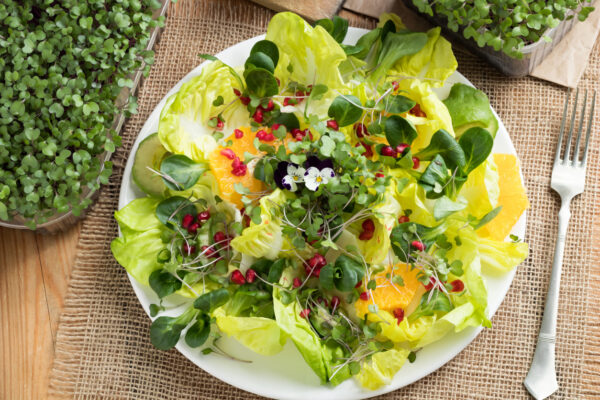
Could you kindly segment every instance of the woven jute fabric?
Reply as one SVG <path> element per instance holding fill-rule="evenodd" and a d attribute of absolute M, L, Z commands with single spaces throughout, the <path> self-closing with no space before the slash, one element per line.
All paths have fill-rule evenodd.
<path fill-rule="evenodd" d="M 113 215 L 117 205 L 123 169 L 136 136 L 153 108 L 173 85 L 200 62 L 199 53 L 216 53 L 240 41 L 264 32 L 272 12 L 253 4 L 233 0 L 195 1 L 180 0 L 172 8 L 156 52 L 156 62 L 139 92 L 139 113 L 129 120 L 123 134 L 123 145 L 114 156 L 115 171 L 83 225 L 77 256 L 56 339 L 56 355 L 50 385 L 51 398 L 164 399 L 234 399 L 258 397 L 223 383 L 198 368 L 176 351 L 163 352 L 152 347 L 148 333 L 150 321 L 141 308 L 124 271 L 111 256 L 109 243 L 118 234 Z M 533 355 L 552 263 L 560 199 L 549 189 L 552 163 L 566 90 L 532 78 L 508 79 L 467 52 L 456 49 L 460 72 L 486 93 L 506 126 L 518 153 L 531 205 L 525 239 L 531 246 L 531 256 L 519 267 L 510 291 L 493 319 L 493 328 L 484 330 L 463 352 L 439 370 L 414 384 L 381 397 L 387 399 L 523 399 L 529 397 L 522 384 Z M 566 248 L 559 312 L 556 366 L 560 388 L 553 399 L 599 398 L 600 372 L 600 256 L 598 251 L 600 214 L 600 124 L 595 124 L 585 193 L 572 202 L 572 216 Z M 597 89 L 600 84 L 600 45 L 596 46 L 579 88 Z M 353 26 L 372 27 L 375 21 L 346 14 Z"/>

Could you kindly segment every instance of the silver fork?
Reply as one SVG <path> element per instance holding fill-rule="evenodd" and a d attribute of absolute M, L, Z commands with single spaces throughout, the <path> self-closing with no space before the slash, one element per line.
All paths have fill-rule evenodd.
<path fill-rule="evenodd" d="M 578 129 L 573 158 L 570 158 L 576 110 L 577 110 L 579 90 L 577 90 L 571 118 L 567 143 L 564 158 L 560 157 L 562 146 L 570 94 L 570 90 L 565 102 L 559 137 L 552 174 L 551 183 L 551 188 L 560 195 L 562 204 L 559 214 L 558 235 L 555 249 L 553 267 L 546 300 L 543 317 L 536 348 L 530 369 L 524 381 L 524 385 L 534 398 L 538 400 L 547 398 L 558 389 L 555 367 L 555 350 L 557 317 L 561 272 L 565 241 L 570 214 L 569 206 L 572 198 L 584 191 L 587 158 L 596 97 L 596 92 L 594 91 L 590 114 L 587 126 L 583 155 L 580 162 L 580 144 L 586 111 L 587 95 L 586 89 Z"/>

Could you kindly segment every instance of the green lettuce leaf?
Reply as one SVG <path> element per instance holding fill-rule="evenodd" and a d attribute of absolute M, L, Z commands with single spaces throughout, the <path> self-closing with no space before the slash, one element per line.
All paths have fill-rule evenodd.
<path fill-rule="evenodd" d="M 500 192 L 498 183 L 499 177 L 496 165 L 492 157 L 489 157 L 485 162 L 480 165 L 469 174 L 467 180 L 460 190 L 460 196 L 464 197 L 468 202 L 465 212 L 480 219 L 495 208 L 497 205 Z"/>
<path fill-rule="evenodd" d="M 212 135 L 213 129 L 208 126 L 209 119 L 217 116 L 226 106 L 214 106 L 213 101 L 222 95 L 225 105 L 235 99 L 233 88 L 241 89 L 237 80 L 226 65 L 219 61 L 209 62 L 202 70 L 200 75 L 183 84 L 178 92 L 169 97 L 160 115 L 158 132 L 160 141 L 169 152 L 177 154 L 183 154 L 195 161 L 207 161 L 210 154 L 218 145 Z M 225 122 L 224 132 L 248 124 L 248 113 L 240 102 L 223 111 Z"/>
<path fill-rule="evenodd" d="M 217 309 L 212 313 L 221 332 L 233 337 L 246 347 L 259 354 L 268 356 L 279 353 L 283 348 L 287 339 L 287 335 L 282 331 L 276 321 L 270 318 L 256 317 L 240 317 L 227 315 L 223 307 Z"/>
<path fill-rule="evenodd" d="M 359 373 L 356 377 L 360 384 L 367 389 L 374 390 L 391 382 L 394 376 L 401 368 L 404 364 L 410 352 L 409 348 L 397 347 L 387 351 L 375 353 L 368 361 L 364 361 L 361 365 L 361 369 Z"/>
<path fill-rule="evenodd" d="M 296 14 L 289 12 L 283 12 L 275 15 L 270 22 L 267 29 L 266 39 L 275 43 L 279 49 L 280 55 L 279 62 L 275 70 L 275 75 L 281 80 L 282 88 L 292 81 L 304 84 L 323 84 L 331 88 L 338 88 L 344 85 L 338 67 L 340 63 L 346 59 L 346 54 L 342 48 L 322 26 L 311 27 L 306 21 Z"/>
<path fill-rule="evenodd" d="M 481 258 L 481 263 L 482 267 L 486 273 L 501 275 L 513 269 L 527 258 L 529 251 L 528 243 L 518 242 L 506 242 L 483 238 L 479 238 L 479 244 L 478 248 Z"/>
<path fill-rule="evenodd" d="M 485 93 L 470 86 L 460 83 L 455 83 L 452 87 L 449 96 L 443 101 L 451 116 L 453 126 L 458 137 L 464 132 L 473 127 L 480 127 L 486 129 L 495 138 L 499 125 L 492 111 L 488 97 Z"/>

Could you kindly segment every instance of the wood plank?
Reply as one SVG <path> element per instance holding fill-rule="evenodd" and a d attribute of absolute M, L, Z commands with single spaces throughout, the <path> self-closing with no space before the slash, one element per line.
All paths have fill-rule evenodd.
<path fill-rule="evenodd" d="M 60 234 L 52 235 L 48 235 L 36 234 L 37 249 L 39 253 L 41 267 L 48 307 L 53 343 L 56 338 L 56 332 L 60 315 L 64 305 L 64 298 L 67 292 L 68 282 L 75 259 L 78 240 L 81 226 L 81 221 Z"/>
<path fill-rule="evenodd" d="M 46 394 L 53 354 L 52 335 L 41 266 L 34 232 L 11 230 L 2 228 L 0 232 L 0 358 L 1 369 L 0 374 L 0 399 L 44 399 Z"/>
<path fill-rule="evenodd" d="M 265 7 L 277 11 L 291 11 L 300 15 L 310 21 L 315 21 L 324 18 L 331 18 L 334 14 L 338 12 L 344 0 L 303 0 L 299 1 L 281 0 L 252 0 L 252 1 Z"/>

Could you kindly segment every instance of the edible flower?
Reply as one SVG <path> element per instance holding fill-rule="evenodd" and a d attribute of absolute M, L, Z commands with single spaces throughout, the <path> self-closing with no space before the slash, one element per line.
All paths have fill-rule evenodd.
<path fill-rule="evenodd" d="M 294 163 L 284 162 L 279 162 L 274 173 L 274 178 L 275 182 L 279 188 L 284 189 L 291 191 L 296 191 L 298 188 L 297 184 L 304 182 L 305 170 L 306 169 Z"/>
<path fill-rule="evenodd" d="M 315 156 L 310 156 L 305 163 L 306 170 L 304 174 L 304 183 L 307 188 L 312 191 L 316 191 L 320 185 L 328 183 L 330 179 L 334 177 L 335 173 L 333 169 L 333 162 L 329 159 L 321 160 Z"/>

